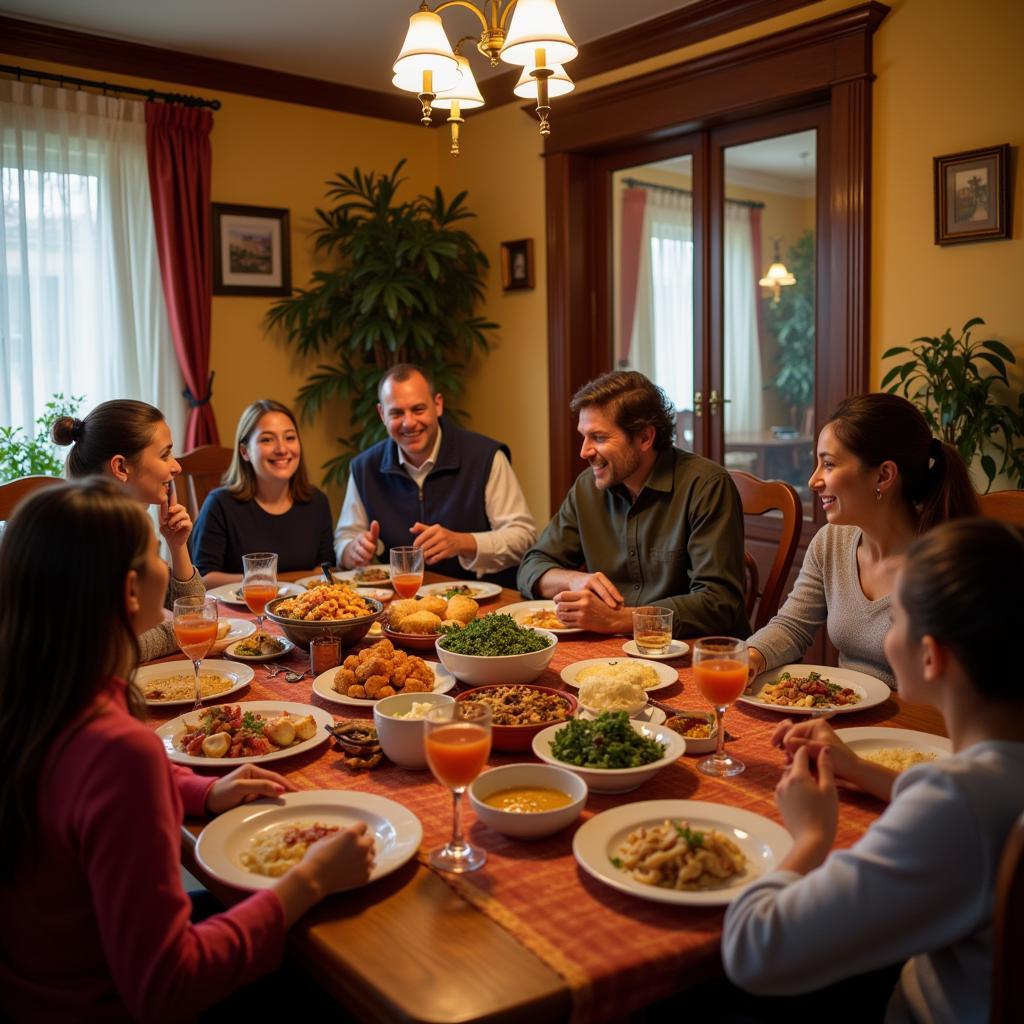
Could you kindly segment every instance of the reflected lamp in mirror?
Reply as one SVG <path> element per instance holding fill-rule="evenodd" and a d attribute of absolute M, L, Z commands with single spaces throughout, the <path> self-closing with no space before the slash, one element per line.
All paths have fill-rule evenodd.
<path fill-rule="evenodd" d="M 780 300 L 780 287 L 796 284 L 796 278 L 786 267 L 781 258 L 779 240 L 775 238 L 773 261 L 766 273 L 758 282 L 761 287 L 769 288 L 773 290 L 772 304 L 777 305 Z"/>

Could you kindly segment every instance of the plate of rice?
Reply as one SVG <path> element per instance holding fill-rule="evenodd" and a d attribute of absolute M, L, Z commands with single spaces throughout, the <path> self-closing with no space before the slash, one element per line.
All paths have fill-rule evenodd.
<path fill-rule="evenodd" d="M 190 660 L 178 660 L 145 665 L 138 669 L 135 676 L 135 683 L 142 692 L 147 704 L 152 707 L 191 706 L 195 700 L 195 674 Z M 202 661 L 200 675 L 201 699 L 223 699 L 247 686 L 254 676 L 254 671 L 250 666 L 223 660 L 212 659 Z"/>
<path fill-rule="evenodd" d="M 951 742 L 948 738 L 918 731 L 883 727 L 862 727 L 837 730 L 836 735 L 860 757 L 899 773 L 916 764 L 932 762 L 952 754 Z"/>
<path fill-rule="evenodd" d="M 642 659 L 625 657 L 621 658 L 588 659 L 573 663 L 560 672 L 563 683 L 580 690 L 586 682 L 604 684 L 597 688 L 587 687 L 601 694 L 617 694 L 621 689 L 623 700 L 627 689 L 619 684 L 632 683 L 640 686 L 645 693 L 661 690 L 673 685 L 680 679 L 677 670 L 661 663 Z"/>

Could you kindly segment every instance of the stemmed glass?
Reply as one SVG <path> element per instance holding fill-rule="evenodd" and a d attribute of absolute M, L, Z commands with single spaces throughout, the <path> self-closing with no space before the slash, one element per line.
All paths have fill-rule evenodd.
<path fill-rule="evenodd" d="M 717 748 L 715 753 L 697 762 L 698 769 L 709 776 L 728 777 L 745 771 L 744 763 L 724 753 L 724 730 L 723 718 L 725 710 L 737 700 L 747 686 L 749 657 L 746 641 L 727 637 L 712 637 L 696 641 L 693 651 L 693 667 L 695 683 L 704 698 L 715 707 L 717 722 Z"/>
<path fill-rule="evenodd" d="M 486 862 L 486 852 L 469 844 L 463 837 L 461 819 L 461 798 L 467 787 L 480 773 L 486 764 L 491 748 L 491 710 L 489 706 L 476 702 L 456 702 L 431 708 L 424 722 L 424 741 L 427 762 L 435 778 L 451 790 L 453 798 L 453 821 L 452 836 L 446 845 L 431 852 L 429 858 L 431 864 L 438 869 L 458 873 L 476 870 Z"/>
<path fill-rule="evenodd" d="M 401 598 L 413 598 L 422 585 L 424 569 L 424 558 L 422 548 L 404 546 L 390 548 L 391 583 L 395 592 Z"/>
<path fill-rule="evenodd" d="M 175 599 L 173 609 L 173 627 L 176 639 L 181 650 L 192 662 L 194 670 L 196 699 L 192 711 L 200 710 L 202 703 L 200 680 L 201 664 L 217 637 L 218 607 L 216 599 L 206 596 L 189 596 Z"/>
<path fill-rule="evenodd" d="M 242 590 L 243 598 L 251 612 L 257 617 L 257 639 L 262 635 L 266 604 L 277 595 L 277 569 L 278 557 L 277 553 L 261 552 L 243 555 L 243 573 Z"/>

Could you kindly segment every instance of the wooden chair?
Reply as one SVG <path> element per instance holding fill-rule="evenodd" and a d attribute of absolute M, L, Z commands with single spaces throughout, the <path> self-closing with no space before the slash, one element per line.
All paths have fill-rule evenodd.
<path fill-rule="evenodd" d="M 1024 815 L 1020 815 L 1004 845 L 996 880 L 993 914 L 993 961 L 990 1024 L 1004 1024 L 1024 1020 L 1024 976 L 1019 967 L 1020 952 L 1024 947 Z"/>
<path fill-rule="evenodd" d="M 33 475 L 15 479 L 6 483 L 0 484 L 0 523 L 9 519 L 16 505 L 24 498 L 35 491 L 45 487 L 63 482 L 63 478 L 41 475 Z"/>
<path fill-rule="evenodd" d="M 1024 489 L 990 492 L 978 496 L 980 508 L 983 515 L 1020 526 L 1024 526 Z"/>
<path fill-rule="evenodd" d="M 766 481 L 743 471 L 731 471 L 730 474 L 740 494 L 744 515 L 761 515 L 771 511 L 779 511 L 781 515 L 781 531 L 777 550 L 762 590 L 758 593 L 759 577 L 757 566 L 749 552 L 744 553 L 748 582 L 746 605 L 748 616 L 752 616 L 755 604 L 757 608 L 756 619 L 751 619 L 754 630 L 760 629 L 777 612 L 799 541 L 802 522 L 802 508 L 798 494 L 792 486 L 781 481 Z"/>
<path fill-rule="evenodd" d="M 178 500 L 185 505 L 194 522 L 208 494 L 220 484 L 223 475 L 229 467 L 233 453 L 233 449 L 212 445 L 202 445 L 177 458 L 182 470 L 176 481 Z"/>

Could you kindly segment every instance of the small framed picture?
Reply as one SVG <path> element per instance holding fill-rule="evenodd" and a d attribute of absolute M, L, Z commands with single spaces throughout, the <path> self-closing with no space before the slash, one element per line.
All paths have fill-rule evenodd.
<path fill-rule="evenodd" d="M 214 268 L 213 294 L 247 296 L 287 296 L 291 294 L 289 213 L 288 209 L 212 203 Z"/>
<path fill-rule="evenodd" d="M 1009 144 L 1003 144 L 934 158 L 935 222 L 935 244 L 942 245 L 1010 238 Z"/>
<path fill-rule="evenodd" d="M 504 290 L 534 289 L 534 262 L 533 239 L 522 239 L 501 243 L 501 264 L 502 286 Z"/>

